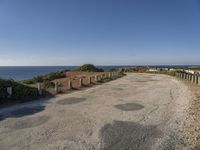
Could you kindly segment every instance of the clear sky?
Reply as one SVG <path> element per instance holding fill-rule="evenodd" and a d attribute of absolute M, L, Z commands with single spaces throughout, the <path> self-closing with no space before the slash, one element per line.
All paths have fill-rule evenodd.
<path fill-rule="evenodd" d="M 92 63 L 98 65 L 144 65 L 148 64 L 153 65 L 160 65 L 172 64 L 176 65 L 185 64 L 200 64 L 200 0 L 0 0 L 0 66 L 29 65 L 78 65 L 86 63 Z"/>

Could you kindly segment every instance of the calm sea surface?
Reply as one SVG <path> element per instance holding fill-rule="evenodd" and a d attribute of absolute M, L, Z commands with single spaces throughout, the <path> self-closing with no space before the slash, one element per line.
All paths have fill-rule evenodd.
<path fill-rule="evenodd" d="M 15 80 L 20 80 L 29 79 L 35 76 L 42 75 L 53 71 L 66 70 L 71 70 L 79 67 L 77 66 L 41 66 L 37 67 L 32 66 L 30 67 L 26 66 L 22 67 L 18 67 L 14 66 L 16 67 L 0 67 L 0 78 L 11 78 Z M 107 69 L 117 68 L 117 66 L 101 66 L 98 68 Z"/>

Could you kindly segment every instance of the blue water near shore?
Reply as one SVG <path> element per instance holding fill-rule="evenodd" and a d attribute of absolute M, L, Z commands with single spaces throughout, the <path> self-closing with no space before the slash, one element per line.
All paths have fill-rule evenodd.
<path fill-rule="evenodd" d="M 15 67 L 17 66 L 10 67 L 4 66 L 6 67 L 0 67 L 0 78 L 10 78 L 16 80 L 20 80 L 29 79 L 35 76 L 42 75 L 50 72 L 62 70 L 71 70 L 79 67 L 77 66 L 30 66 L 25 66 Z M 116 68 L 127 67 L 132 67 L 130 66 L 98 66 L 98 68 L 103 68 L 101 69 L 107 70 Z M 169 67 L 167 68 L 179 67 L 184 68 L 189 66 L 155 66 L 158 67 Z"/>
<path fill-rule="evenodd" d="M 77 66 L 30 66 L 22 66 L 18 67 L 14 66 L 13 67 L 9 67 L 5 66 L 7 67 L 0 67 L 0 78 L 5 78 L 9 79 L 10 78 L 16 80 L 20 80 L 29 79 L 35 76 L 42 75 L 50 72 L 62 70 L 71 70 L 79 67 Z M 105 69 L 119 68 L 116 66 L 102 66 L 98 67 L 107 70 Z"/>

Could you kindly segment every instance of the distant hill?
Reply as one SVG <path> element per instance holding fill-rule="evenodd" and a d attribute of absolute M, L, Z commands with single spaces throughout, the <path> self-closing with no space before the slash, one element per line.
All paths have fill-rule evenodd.
<path fill-rule="evenodd" d="M 74 70 L 79 71 L 93 72 L 102 72 L 105 70 L 101 69 L 100 69 L 91 64 L 85 64 L 83 65 L 77 69 Z"/>

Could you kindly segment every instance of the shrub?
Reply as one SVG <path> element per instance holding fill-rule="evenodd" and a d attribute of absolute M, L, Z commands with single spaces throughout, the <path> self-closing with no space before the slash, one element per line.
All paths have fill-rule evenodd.
<path fill-rule="evenodd" d="M 85 64 L 83 65 L 79 68 L 76 70 L 80 71 L 93 72 L 102 72 L 105 70 L 97 68 L 93 65 L 91 64 Z"/>
<path fill-rule="evenodd" d="M 43 87 L 46 88 L 51 88 L 55 87 L 55 83 L 50 81 L 44 81 L 43 83 Z"/>
<path fill-rule="evenodd" d="M 110 77 L 103 78 L 98 81 L 101 83 L 108 82 L 114 80 L 115 80 L 122 77 L 126 75 L 127 74 L 122 73 L 124 72 L 119 72 L 118 75 L 117 75 Z"/>
<path fill-rule="evenodd" d="M 37 88 L 30 87 L 25 85 L 18 82 L 16 82 L 12 80 L 0 79 L 0 103 L 3 103 L 13 101 L 22 101 L 32 99 L 38 97 L 39 95 Z M 12 95 L 9 99 L 7 91 L 7 87 L 12 87 Z"/>
<path fill-rule="evenodd" d="M 169 70 L 168 75 L 172 76 L 176 76 L 176 71 L 170 71 Z"/>
<path fill-rule="evenodd" d="M 51 72 L 47 74 L 38 76 L 31 79 L 21 81 L 22 83 L 27 84 L 34 84 L 39 82 L 41 83 L 45 81 L 52 81 L 52 80 L 66 77 L 66 71 L 68 70 L 62 70 L 64 71 Z"/>

